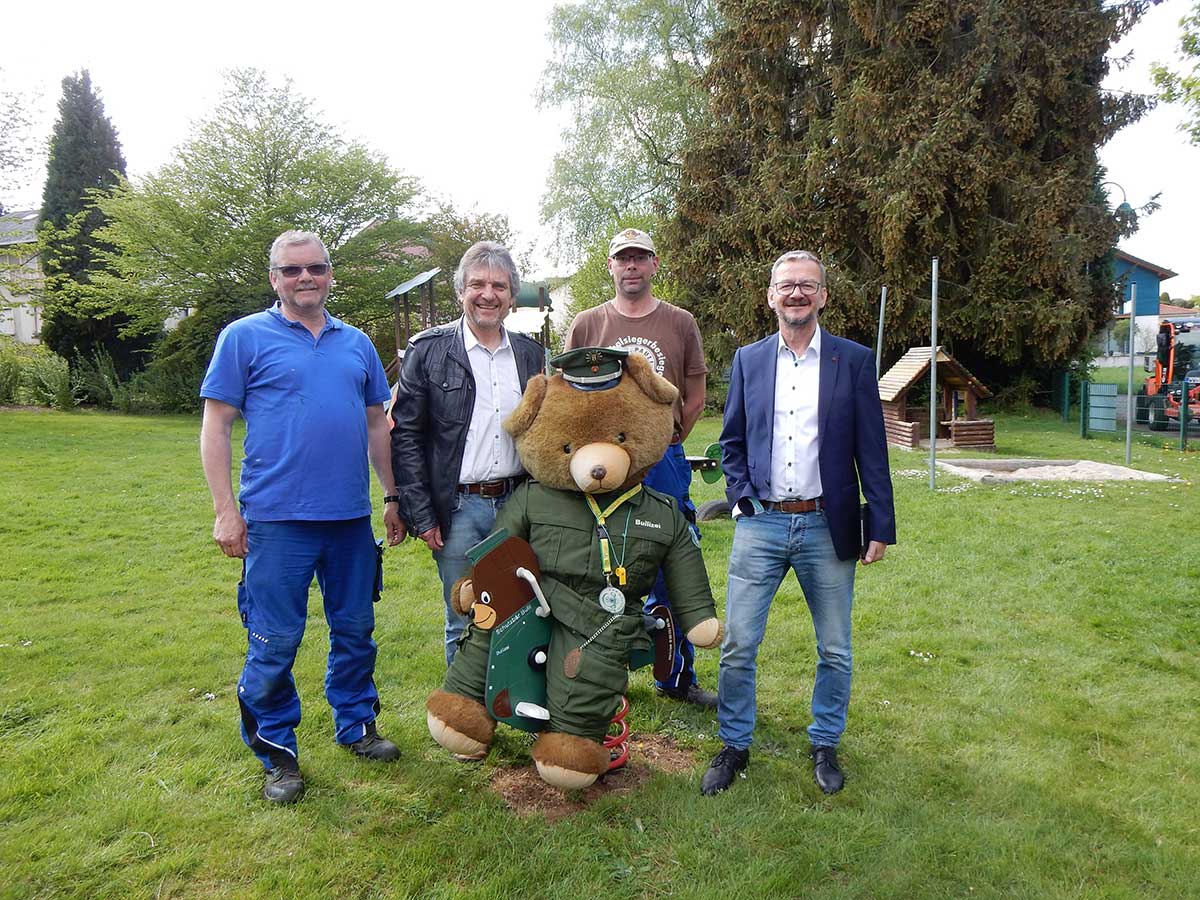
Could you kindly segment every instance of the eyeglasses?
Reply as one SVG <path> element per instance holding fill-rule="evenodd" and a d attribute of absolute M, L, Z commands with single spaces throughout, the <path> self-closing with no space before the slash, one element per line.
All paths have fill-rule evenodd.
<path fill-rule="evenodd" d="M 297 265 L 293 265 L 273 266 L 271 270 L 279 272 L 282 276 L 289 278 L 295 278 L 301 275 L 302 272 L 307 271 L 310 276 L 325 276 L 330 270 L 332 266 L 328 263 L 317 263 L 305 266 Z"/>
<path fill-rule="evenodd" d="M 638 253 L 622 254 L 611 258 L 620 265 L 626 265 L 632 262 L 639 265 L 645 264 L 651 259 L 652 254 L 645 252 Z"/>
<path fill-rule="evenodd" d="M 775 283 L 773 286 L 777 293 L 787 295 L 798 289 L 803 296 L 815 296 L 824 285 L 820 282 L 807 280 L 797 282 L 787 281 Z"/>

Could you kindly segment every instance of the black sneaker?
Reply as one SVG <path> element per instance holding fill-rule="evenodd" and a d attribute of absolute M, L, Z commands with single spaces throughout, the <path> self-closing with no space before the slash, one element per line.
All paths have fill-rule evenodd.
<path fill-rule="evenodd" d="M 743 770 L 747 767 L 749 755 L 748 749 L 739 750 L 729 747 L 724 747 L 713 760 L 702 779 L 701 786 L 701 795 L 710 796 L 726 790 L 732 783 L 738 772 Z"/>
<path fill-rule="evenodd" d="M 657 693 L 661 696 L 671 699 L 692 704 L 705 709 L 716 709 L 718 699 L 716 694 L 702 688 L 697 684 L 691 684 L 686 687 L 674 688 L 666 688 L 656 687 Z"/>
<path fill-rule="evenodd" d="M 273 767 L 267 771 L 263 791 L 264 798 L 272 803 L 283 804 L 290 804 L 299 799 L 304 790 L 304 783 L 298 767 L 293 761 Z"/>
<path fill-rule="evenodd" d="M 378 734 L 375 723 L 371 722 L 366 727 L 366 732 L 362 738 L 346 746 L 359 757 L 379 761 L 393 761 L 399 758 L 400 754 L 398 747 Z"/>

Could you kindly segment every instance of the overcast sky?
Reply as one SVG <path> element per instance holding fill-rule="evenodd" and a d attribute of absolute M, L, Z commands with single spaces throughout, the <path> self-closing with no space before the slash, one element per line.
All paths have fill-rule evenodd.
<path fill-rule="evenodd" d="M 3 13 L 6 39 L 2 58 L 7 86 L 40 96 L 36 116 L 47 132 L 53 124 L 62 76 L 87 67 L 121 139 L 131 176 L 157 169 L 188 136 L 190 124 L 211 111 L 221 86 L 220 70 L 250 64 L 277 78 L 290 75 L 300 93 L 311 98 L 343 132 L 388 155 L 395 166 L 420 179 L 428 191 L 450 198 L 458 208 L 505 214 L 534 251 L 535 277 L 558 269 L 547 253 L 551 237 L 538 222 L 539 202 L 566 114 L 536 109 L 536 87 L 548 56 L 546 21 L 554 0 L 443 0 L 426 3 L 273 4 L 216 0 L 194 5 L 111 0 L 104 2 L 19 2 Z M 1161 210 L 1143 221 L 1140 232 L 1121 245 L 1129 252 L 1180 273 L 1162 286 L 1174 296 L 1200 295 L 1200 153 L 1177 129 L 1180 111 L 1164 106 L 1118 135 L 1101 153 L 1109 175 L 1135 207 L 1161 191 Z M 1150 10 L 1118 52 L 1135 51 L 1134 65 L 1109 77 L 1108 87 L 1149 93 L 1149 63 L 1174 59 L 1179 19 L 1188 12 L 1192 0 L 1169 0 Z M 16 200 L 30 207 L 40 205 L 41 173 Z M 1110 189 L 1114 206 L 1122 200 L 1119 189 Z"/>

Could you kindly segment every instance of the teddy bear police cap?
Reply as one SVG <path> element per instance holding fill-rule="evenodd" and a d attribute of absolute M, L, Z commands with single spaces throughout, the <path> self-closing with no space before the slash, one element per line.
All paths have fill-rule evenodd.
<path fill-rule="evenodd" d="M 550 363 L 560 370 L 564 381 L 578 390 L 602 390 L 614 386 L 620 381 L 625 360 L 628 356 L 629 351 L 612 347 L 583 347 L 565 352 L 553 358 Z"/>

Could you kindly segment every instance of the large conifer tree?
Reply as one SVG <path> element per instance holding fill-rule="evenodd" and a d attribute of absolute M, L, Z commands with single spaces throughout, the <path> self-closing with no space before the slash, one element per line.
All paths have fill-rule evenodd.
<path fill-rule="evenodd" d="M 1037 374 L 1072 358 L 1111 310 L 1114 292 L 1099 271 L 1123 224 L 1104 204 L 1096 149 L 1146 109 L 1142 98 L 1102 91 L 1108 49 L 1140 16 L 1144 3 L 1103 4 L 1097 0 L 832 0 L 726 0 L 721 5 L 727 27 L 717 38 L 707 78 L 716 125 L 689 152 L 671 242 L 711 349 L 718 357 L 776 327 L 765 298 L 770 263 L 784 250 L 806 247 L 830 263 L 830 304 L 824 319 L 830 329 L 872 344 L 881 284 L 889 286 L 884 361 L 928 340 L 930 258 L 940 257 L 939 343 L 945 343 L 986 381 L 1003 384 L 1023 371 Z"/>
<path fill-rule="evenodd" d="M 51 136 L 41 216 L 42 264 L 46 275 L 45 314 L 42 338 L 51 349 L 74 362 L 81 357 L 90 359 L 97 350 L 106 350 L 122 373 L 141 366 L 138 351 L 145 349 L 153 338 L 120 339 L 119 329 L 129 321 L 124 315 L 96 315 L 88 304 L 86 287 L 97 264 L 98 245 L 93 233 L 105 223 L 104 216 L 94 204 L 89 192 L 113 187 L 125 174 L 125 164 L 118 137 L 92 84 L 88 70 L 63 78 L 58 120 Z"/>

